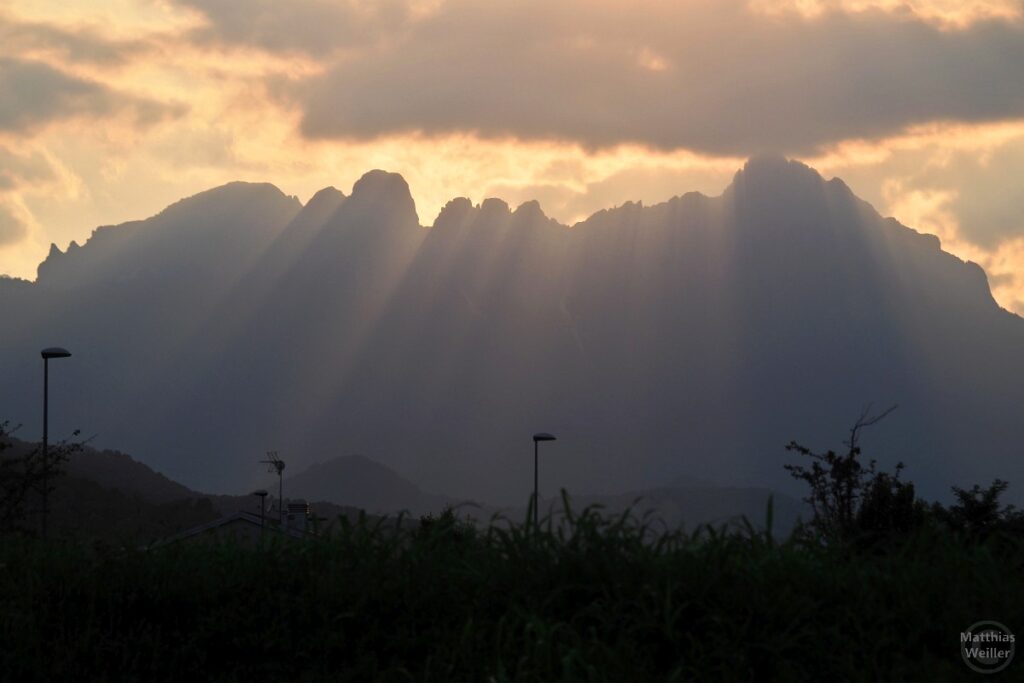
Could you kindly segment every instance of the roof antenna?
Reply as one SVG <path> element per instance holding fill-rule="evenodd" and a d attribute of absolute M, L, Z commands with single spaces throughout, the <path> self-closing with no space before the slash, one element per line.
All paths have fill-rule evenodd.
<path fill-rule="evenodd" d="M 268 465 L 268 472 L 277 472 L 279 479 L 279 498 L 278 502 L 279 514 L 279 523 L 283 528 L 283 516 L 284 512 L 283 501 L 283 480 L 282 473 L 285 468 L 285 463 L 278 456 L 278 451 L 267 451 L 266 455 L 268 459 L 260 462 Z"/>

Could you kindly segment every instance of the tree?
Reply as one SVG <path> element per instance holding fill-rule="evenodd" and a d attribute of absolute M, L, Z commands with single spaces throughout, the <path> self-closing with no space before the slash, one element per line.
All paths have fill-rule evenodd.
<path fill-rule="evenodd" d="M 3 452 L 14 447 L 9 437 L 18 427 L 12 429 L 8 421 L 0 423 L 0 533 L 7 532 L 33 533 L 32 525 L 27 522 L 31 511 L 28 507 L 36 498 L 51 493 L 55 487 L 55 480 L 63 471 L 63 465 L 73 453 L 80 451 L 85 446 L 83 442 L 64 440 L 49 446 L 45 459 L 40 444 L 33 445 L 21 455 L 4 456 Z M 76 429 L 71 436 L 76 438 L 80 432 Z"/>
<path fill-rule="evenodd" d="M 790 464 L 783 466 L 793 477 L 808 484 L 811 493 L 804 499 L 811 507 L 814 515 L 808 527 L 817 537 L 830 542 L 843 542 L 858 538 L 873 537 L 908 530 L 920 520 L 921 514 L 912 483 L 900 481 L 903 463 L 898 463 L 893 474 L 879 471 L 873 458 L 865 466 L 861 460 L 860 438 L 862 430 L 878 423 L 896 409 L 895 405 L 877 414 L 871 414 L 870 404 L 863 411 L 850 430 L 849 438 L 844 443 L 848 449 L 843 455 L 831 450 L 824 453 L 816 452 L 792 440 L 785 448 L 810 458 L 810 466 Z"/>
<path fill-rule="evenodd" d="M 963 533 L 972 538 L 983 539 L 998 531 L 1024 531 L 1024 512 L 1018 510 L 1012 505 L 1002 505 L 999 499 L 1009 486 L 1008 482 L 996 478 L 989 487 L 983 488 L 976 483 L 970 490 L 954 486 L 952 490 L 957 502 L 946 509 L 937 504 L 933 508 L 936 515 L 952 530 Z"/>

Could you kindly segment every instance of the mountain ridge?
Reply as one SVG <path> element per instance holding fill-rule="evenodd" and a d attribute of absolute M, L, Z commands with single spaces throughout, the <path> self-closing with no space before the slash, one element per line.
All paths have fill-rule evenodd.
<path fill-rule="evenodd" d="M 415 204 L 407 183 L 400 174 L 374 169 L 367 172 L 354 183 L 352 195 L 347 196 L 332 186 L 325 187 L 315 193 L 304 206 L 296 197 L 287 195 L 270 182 L 231 181 L 176 201 L 157 213 L 148 220 L 175 218 L 185 211 L 207 207 L 210 202 L 225 198 L 234 203 L 249 203 L 260 195 L 270 195 L 298 206 L 294 218 L 300 218 L 301 211 L 307 209 L 321 213 L 320 220 L 329 219 L 344 201 L 356 197 L 359 201 L 374 204 L 391 201 L 401 204 L 405 212 L 415 215 Z M 736 192 L 739 184 L 749 181 L 754 174 L 757 186 L 780 186 L 776 182 L 781 169 L 791 177 L 802 177 L 803 181 L 824 180 L 816 171 L 799 162 L 768 154 L 753 157 L 738 171 L 720 196 L 714 197 L 695 192 L 688 192 L 648 206 L 628 201 L 619 206 L 600 209 L 590 216 L 571 225 L 549 218 L 537 200 L 524 201 L 514 209 L 499 198 L 486 198 L 474 205 L 467 197 L 456 197 L 449 201 L 440 212 L 428 229 L 442 227 L 452 220 L 452 211 L 459 210 L 457 220 L 482 212 L 496 211 L 511 216 L 520 211 L 533 214 L 561 228 L 579 228 L 603 216 L 614 216 L 639 210 L 655 210 L 688 201 L 715 200 Z M 88 248 L 95 248 L 97 239 L 106 236 L 110 231 L 129 230 L 145 221 L 135 220 L 117 225 L 99 226 L 81 246 L 73 239 L 64 252 L 54 242 L 39 269 L 51 271 L 57 262 Z M 847 184 L 839 178 L 830 178 L 826 183 L 863 205 L 890 224 L 896 230 L 903 229 L 906 238 L 932 244 L 941 252 L 941 242 L 938 237 L 915 230 L 890 217 L 882 217 L 868 204 L 857 198 Z M 986 274 L 978 263 L 944 252 L 984 276 L 985 287 L 991 295 Z"/>
<path fill-rule="evenodd" d="M 981 267 L 943 252 L 939 241 L 883 217 L 842 183 L 794 161 L 761 156 L 749 161 L 717 198 L 690 192 L 650 206 L 632 202 L 597 212 L 571 227 L 550 219 L 534 201 L 513 209 L 500 199 L 449 201 L 429 228 L 420 224 L 408 185 L 398 174 L 370 171 L 346 194 L 325 187 L 305 204 L 264 187 L 272 212 L 257 203 L 236 214 L 232 203 L 188 218 L 189 226 L 152 220 L 136 222 L 108 254 L 102 241 L 67 250 L 61 275 L 22 285 L 0 283 L 0 316 L 13 323 L 0 351 L 13 362 L 0 368 L 0 380 L 19 391 L 0 398 L 0 411 L 25 422 L 18 396 L 34 396 L 39 379 L 17 359 L 37 358 L 39 340 L 66 345 L 77 354 L 58 371 L 85 399 L 63 405 L 63 418 L 116 440 L 195 488 L 224 488 L 253 454 L 277 447 L 302 466 L 325 452 L 360 452 L 409 475 L 424 488 L 514 505 L 530 485 L 521 436 L 543 428 L 561 435 L 545 468 L 550 486 L 612 493 L 652 488 L 683 475 L 700 473 L 732 485 L 785 487 L 783 446 L 793 439 L 834 445 L 867 402 L 902 405 L 895 415 L 874 430 L 880 462 L 904 460 L 925 491 L 939 497 L 951 484 L 1024 474 L 1011 456 L 1024 435 L 1012 411 L 1024 394 L 1010 379 L 1024 364 L 1024 320 L 997 307 Z M 132 238 L 147 231 L 174 236 L 176 241 Z M 205 239 L 205 227 L 225 239 Z"/>

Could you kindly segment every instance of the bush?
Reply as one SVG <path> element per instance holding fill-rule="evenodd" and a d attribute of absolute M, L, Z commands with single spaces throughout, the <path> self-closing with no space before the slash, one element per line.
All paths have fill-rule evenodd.
<path fill-rule="evenodd" d="M 853 425 L 846 441 L 847 451 L 844 455 L 831 450 L 820 454 L 794 441 L 785 447 L 811 459 L 810 467 L 791 464 L 783 466 L 795 478 L 805 482 L 811 489 L 805 500 L 812 507 L 813 519 L 801 530 L 817 539 L 831 543 L 859 542 L 870 543 L 888 539 L 892 534 L 904 534 L 924 523 L 927 508 L 916 500 L 913 484 L 899 479 L 905 465 L 898 463 L 893 474 L 878 470 L 876 461 L 871 459 L 866 466 L 862 463 L 859 441 L 862 430 L 879 422 L 895 410 L 895 406 L 873 416 L 868 406 Z"/>
<path fill-rule="evenodd" d="M 1011 505 L 1002 505 L 999 499 L 1009 486 L 1008 482 L 997 479 L 988 487 L 983 489 L 976 483 L 969 491 L 955 486 L 951 488 L 958 502 L 946 509 L 937 504 L 933 508 L 934 515 L 951 530 L 975 539 L 984 539 L 996 533 L 1012 533 L 1021 534 L 1024 530 L 1024 514 Z"/>
<path fill-rule="evenodd" d="M 1005 545 L 996 555 L 987 544 L 968 544 L 925 527 L 906 536 L 898 552 L 851 554 L 846 546 L 777 540 L 750 527 L 652 534 L 650 525 L 627 514 L 608 518 L 591 508 L 577 513 L 566 507 L 564 524 L 545 523 L 540 531 L 500 519 L 484 530 L 453 523 L 343 522 L 322 542 L 276 543 L 262 549 L 228 545 L 167 547 L 155 552 L 120 552 L 22 539 L 0 544 L 0 669 L 9 680 L 37 680 L 548 681 L 953 680 L 966 672 L 957 647 L 959 632 L 982 617 L 1007 621 L 1024 612 L 1024 550 L 1020 543 Z"/>

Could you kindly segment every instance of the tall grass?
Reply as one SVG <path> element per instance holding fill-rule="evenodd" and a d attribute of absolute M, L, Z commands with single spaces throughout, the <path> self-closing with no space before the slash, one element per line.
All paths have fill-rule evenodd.
<path fill-rule="evenodd" d="M 573 512 L 567 503 L 561 520 L 543 519 L 537 534 L 531 524 L 496 523 L 480 529 L 447 517 L 412 526 L 394 521 L 342 521 L 323 542 L 271 543 L 264 548 L 178 544 L 150 552 L 123 551 L 5 539 L 0 550 L 0 677 L 6 680 L 229 681 L 671 681 L 827 681 L 957 680 L 970 674 L 959 657 L 959 633 L 978 620 L 995 619 L 1024 632 L 1024 548 L 1020 542 L 969 544 L 935 532 L 922 532 L 879 553 L 777 540 L 752 526 L 685 533 L 668 531 L 628 514 L 606 518 L 593 509 Z"/>

